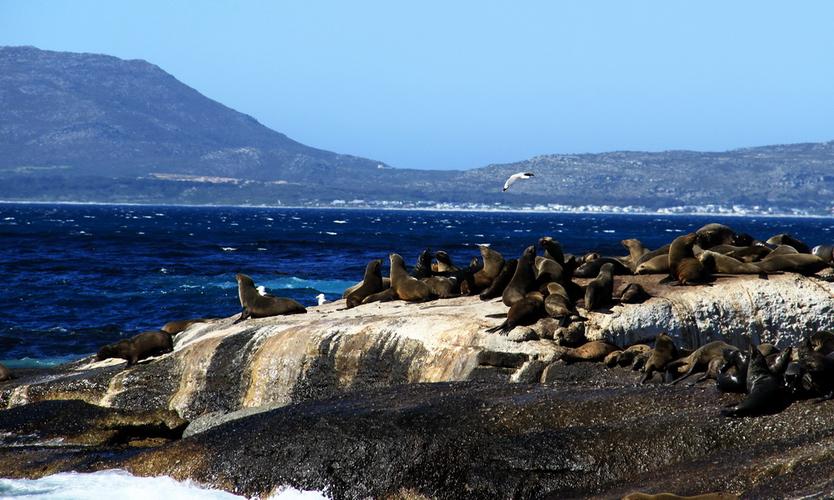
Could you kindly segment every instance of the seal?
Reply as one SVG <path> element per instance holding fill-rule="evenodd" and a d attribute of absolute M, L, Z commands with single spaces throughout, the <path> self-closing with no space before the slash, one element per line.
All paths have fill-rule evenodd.
<path fill-rule="evenodd" d="M 820 271 L 831 266 L 819 257 L 809 254 L 798 254 L 785 254 L 773 256 L 771 255 L 759 262 L 753 263 L 763 272 L 770 273 L 779 271 L 792 272 L 808 276 L 815 274 Z"/>
<path fill-rule="evenodd" d="M 705 250 L 697 257 L 701 262 L 708 272 L 722 274 L 763 274 L 762 270 L 754 264 L 742 262 L 732 257 L 709 250 Z"/>
<path fill-rule="evenodd" d="M 260 318 L 281 315 L 307 313 L 306 308 L 293 299 L 276 297 L 269 295 L 261 295 L 258 291 L 251 277 L 241 273 L 235 275 L 238 283 L 239 300 L 243 310 L 239 318 L 236 323 L 249 318 Z"/>
<path fill-rule="evenodd" d="M 807 338 L 800 346 L 798 350 L 798 362 L 802 370 L 803 376 L 807 385 L 807 391 L 812 394 L 821 395 L 820 401 L 829 400 L 834 398 L 834 360 L 820 352 L 813 350 L 811 341 Z"/>
<path fill-rule="evenodd" d="M 195 319 L 172 321 L 165 324 L 160 330 L 168 333 L 173 336 L 178 334 L 195 324 L 205 323 L 213 320 L 209 318 L 198 318 Z"/>
<path fill-rule="evenodd" d="M 637 260 L 635 264 L 635 268 L 641 264 L 662 255 L 668 255 L 671 244 L 666 244 L 657 249 L 653 251 L 648 252 L 644 254 Z"/>
<path fill-rule="evenodd" d="M 518 262 L 515 272 L 509 283 L 503 291 L 502 300 L 506 306 L 511 307 L 515 302 L 524 298 L 527 293 L 535 289 L 534 261 L 535 257 L 535 247 L 529 245 L 524 251 Z"/>
<path fill-rule="evenodd" d="M 452 263 L 451 257 L 450 257 L 447 252 L 441 250 L 435 253 L 435 258 L 437 263 L 437 267 L 436 272 L 441 273 L 453 273 L 461 271 L 461 269 Z"/>
<path fill-rule="evenodd" d="M 772 372 L 768 366 L 766 359 L 759 351 L 751 346 L 748 351 L 749 360 L 746 377 L 748 396 L 737 405 L 731 408 L 724 408 L 721 412 L 723 416 L 731 417 L 754 416 L 779 412 L 790 404 L 790 398 L 785 389 L 782 374 Z"/>
<path fill-rule="evenodd" d="M 0 364 L 0 382 L 4 382 L 15 378 L 14 374 L 6 367 L 4 365 Z"/>
<path fill-rule="evenodd" d="M 649 251 L 639 239 L 625 239 L 620 242 L 629 252 L 629 255 L 627 259 L 627 264 L 633 272 L 636 269 L 637 263 L 643 255 L 649 253 Z"/>
<path fill-rule="evenodd" d="M 771 245 L 788 245 L 796 249 L 800 253 L 811 253 L 811 250 L 808 245 L 789 234 L 783 233 L 771 237 L 765 242 Z"/>
<path fill-rule="evenodd" d="M 834 332 L 826 331 L 817 331 L 810 336 L 809 340 L 812 350 L 820 353 L 824 355 L 827 355 L 834 351 Z"/>
<path fill-rule="evenodd" d="M 639 283 L 629 283 L 620 292 L 620 299 L 621 303 L 632 304 L 637 304 L 642 303 L 652 297 Z"/>
<path fill-rule="evenodd" d="M 738 348 L 722 341 L 714 341 L 701 346 L 688 356 L 674 361 L 667 365 L 667 369 L 673 370 L 677 369 L 678 373 L 683 373 L 683 375 L 672 381 L 671 384 L 676 384 L 694 374 L 698 369 L 707 370 L 713 360 L 717 359 L 723 362 L 725 350 L 737 350 Z"/>
<path fill-rule="evenodd" d="M 622 367 L 626 367 L 631 365 L 639 354 L 651 352 L 653 350 L 650 346 L 643 344 L 636 344 L 629 347 L 622 352 L 618 359 L 618 365 Z"/>
<path fill-rule="evenodd" d="M 551 282 L 563 282 L 565 279 L 565 275 L 563 267 L 558 263 L 553 260 L 539 256 L 535 256 L 535 266 L 534 264 L 536 282 L 539 286 L 543 286 Z"/>
<path fill-rule="evenodd" d="M 635 274 L 641 275 L 644 274 L 665 274 L 670 272 L 668 254 L 661 254 L 642 262 L 637 265 L 635 269 Z"/>
<path fill-rule="evenodd" d="M 439 298 L 451 298 L 459 295 L 460 286 L 455 277 L 432 276 L 421 280 L 428 285 L 431 290 L 432 294 Z"/>
<path fill-rule="evenodd" d="M 422 302 L 435 298 L 429 285 L 419 280 L 408 275 L 402 258 L 399 254 L 393 253 L 389 255 L 390 265 L 391 288 L 398 298 L 411 302 Z"/>
<path fill-rule="evenodd" d="M 655 372 L 664 373 L 667 369 L 667 365 L 678 358 L 679 355 L 678 350 L 671 337 L 664 333 L 659 333 L 656 338 L 654 347 L 645 365 L 644 370 L 645 375 L 640 383 L 645 383 L 652 379 Z"/>
<path fill-rule="evenodd" d="M 736 393 L 745 393 L 747 389 L 746 378 L 747 370 L 749 359 L 744 351 L 736 350 L 725 350 L 723 354 L 724 361 L 716 378 L 716 386 L 721 392 Z"/>
<path fill-rule="evenodd" d="M 141 333 L 129 339 L 122 340 L 115 343 L 103 346 L 98 352 L 95 359 L 99 361 L 110 358 L 119 358 L 127 360 L 127 366 L 129 367 L 134 365 L 141 360 L 173 351 L 173 340 L 169 333 L 161 331 L 150 331 Z"/>
<path fill-rule="evenodd" d="M 390 301 L 397 300 L 397 296 L 393 289 L 389 287 L 380 292 L 373 294 L 368 296 L 363 299 L 362 304 L 366 304 L 376 302 L 386 302 Z"/>
<path fill-rule="evenodd" d="M 619 348 L 615 346 L 602 341 L 590 341 L 577 348 L 567 348 L 559 358 L 567 363 L 578 361 L 602 361 L 606 356 L 612 352 L 619 350 Z"/>
<path fill-rule="evenodd" d="M 811 254 L 821 258 L 821 259 L 830 264 L 834 262 L 834 246 L 830 245 L 817 245 L 811 250 Z"/>
<path fill-rule="evenodd" d="M 583 319 L 578 314 L 565 288 L 559 283 L 553 282 L 547 284 L 546 289 L 548 294 L 544 300 L 544 307 L 547 315 L 560 320 L 560 326 L 566 326 L 572 318 Z"/>
<path fill-rule="evenodd" d="M 695 232 L 689 234 L 675 238 L 672 243 L 669 252 L 669 268 L 670 276 L 681 285 L 698 284 L 706 282 L 709 278 L 709 274 L 700 261 L 694 255 L 693 248 L 698 237 Z"/>
<path fill-rule="evenodd" d="M 480 300 L 489 300 L 496 297 L 501 296 L 507 286 L 514 275 L 517 268 L 518 260 L 516 259 L 512 259 L 506 261 L 501 271 L 495 278 L 490 286 L 479 295 Z"/>
<path fill-rule="evenodd" d="M 628 275 L 632 274 L 632 270 L 616 258 L 606 257 L 600 257 L 591 261 L 588 261 L 581 265 L 573 272 L 573 276 L 581 278 L 592 278 L 598 275 L 599 271 L 605 264 L 611 264 L 612 274 L 623 275 Z"/>
<path fill-rule="evenodd" d="M 369 262 L 366 267 L 363 279 L 359 286 L 350 293 L 346 298 L 346 307 L 351 308 L 355 307 L 363 303 L 364 299 L 369 296 L 380 292 L 384 290 L 382 282 L 381 268 L 382 262 L 379 258 Z"/>
<path fill-rule="evenodd" d="M 473 280 L 475 286 L 477 290 L 483 290 L 489 287 L 495 279 L 500 273 L 505 263 L 504 258 L 502 254 L 492 249 L 487 245 L 478 245 L 483 262 L 483 268 L 474 273 Z"/>
<path fill-rule="evenodd" d="M 754 262 L 759 261 L 768 256 L 772 251 L 769 247 L 761 245 L 752 245 L 745 247 L 740 247 L 739 249 L 730 251 L 725 254 L 726 256 L 734 258 L 743 262 Z"/>
<path fill-rule="evenodd" d="M 537 322 L 544 314 L 544 297 L 539 291 L 533 291 L 514 303 L 510 308 L 507 314 L 507 319 L 501 324 L 486 331 L 492 333 L 499 332 L 506 334 L 517 326 L 528 326 Z"/>
<path fill-rule="evenodd" d="M 610 263 L 605 263 L 601 268 L 597 277 L 586 286 L 585 293 L 585 309 L 590 311 L 605 307 L 612 303 L 613 289 L 614 280 L 613 275 L 614 266 Z"/>
<path fill-rule="evenodd" d="M 427 278 L 432 276 L 432 256 L 429 249 L 424 249 L 418 256 L 416 264 L 410 273 L 410 276 L 418 279 Z"/>
<path fill-rule="evenodd" d="M 617 350 L 610 353 L 603 359 L 603 363 L 609 368 L 613 368 L 613 367 L 618 365 L 619 356 L 622 354 L 622 350 Z"/>
<path fill-rule="evenodd" d="M 762 259 L 763 260 L 774 257 L 782 255 L 799 254 L 799 252 L 793 246 L 787 245 L 778 245 L 773 248 L 769 254 Z"/>
<path fill-rule="evenodd" d="M 544 256 L 562 265 L 566 262 L 565 257 L 560 242 L 548 236 L 540 238 L 539 243 L 540 246 L 545 252 Z"/>
<path fill-rule="evenodd" d="M 731 245 L 736 241 L 736 233 L 729 227 L 725 225 L 716 223 L 711 223 L 702 227 L 695 232 L 698 244 L 703 249 L 708 249 L 715 246 L 724 244 Z"/>

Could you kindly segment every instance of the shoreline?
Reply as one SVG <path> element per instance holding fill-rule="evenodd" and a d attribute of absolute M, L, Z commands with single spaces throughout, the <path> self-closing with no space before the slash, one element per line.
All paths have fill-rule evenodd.
<path fill-rule="evenodd" d="M 518 214 L 567 215 L 584 215 L 645 216 L 693 217 L 750 218 L 812 219 L 834 220 L 834 214 L 749 213 L 679 212 L 644 211 L 634 212 L 594 210 L 557 210 L 461 208 L 415 207 L 410 208 L 396 207 L 319 206 L 289 205 L 249 205 L 227 204 L 186 204 L 164 203 L 101 202 L 0 200 L 0 205 L 48 205 L 71 206 L 153 207 L 186 208 L 218 208 L 312 210 L 370 211 L 425 212 L 501 213 Z"/>

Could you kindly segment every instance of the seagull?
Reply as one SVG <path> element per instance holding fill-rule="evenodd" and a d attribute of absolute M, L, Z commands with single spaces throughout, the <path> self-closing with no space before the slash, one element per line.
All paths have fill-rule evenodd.
<path fill-rule="evenodd" d="M 318 301 L 318 305 L 320 306 L 327 302 L 326 297 L 325 299 L 325 294 L 321 293 L 317 295 L 316 298 Z"/>
<path fill-rule="evenodd" d="M 506 181 L 503 187 L 503 191 L 507 191 L 511 185 L 515 183 L 518 179 L 527 179 L 532 177 L 535 175 L 532 173 L 519 172 L 510 176 Z"/>
<path fill-rule="evenodd" d="M 262 296 L 268 296 L 267 292 L 266 291 L 265 286 L 261 285 L 260 284 L 257 288 L 258 293 Z"/>

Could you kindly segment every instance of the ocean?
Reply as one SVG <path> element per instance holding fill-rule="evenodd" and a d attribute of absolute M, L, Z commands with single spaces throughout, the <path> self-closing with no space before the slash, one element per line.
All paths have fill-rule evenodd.
<path fill-rule="evenodd" d="M 618 241 L 636 237 L 652 249 L 710 222 L 717 221 L 762 239 L 785 231 L 812 245 L 834 243 L 834 218 L 740 217 L 505 212 L 425 211 L 277 208 L 35 204 L 0 204 L 0 232 L 3 244 L 0 261 L 4 284 L 0 291 L 0 362 L 10 367 L 50 366 L 96 352 L 100 346 L 145 330 L 157 329 L 168 321 L 200 317 L 226 317 L 240 312 L 234 275 L 243 271 L 274 295 L 290 297 L 311 306 L 320 292 L 329 300 L 337 300 L 346 287 L 360 280 L 368 260 L 387 257 L 390 252 L 399 252 L 410 266 L 422 249 L 446 250 L 457 264 L 466 265 L 478 252 L 476 244 L 488 243 L 506 256 L 514 257 L 545 234 L 560 240 L 567 252 L 578 253 L 594 250 L 611 255 L 627 254 Z"/>

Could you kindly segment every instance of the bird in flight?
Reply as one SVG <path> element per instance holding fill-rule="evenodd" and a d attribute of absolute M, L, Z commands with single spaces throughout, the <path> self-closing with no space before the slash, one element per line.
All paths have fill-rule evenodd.
<path fill-rule="evenodd" d="M 532 177 L 535 175 L 532 173 L 519 172 L 510 176 L 506 181 L 503 187 L 503 191 L 507 191 L 511 185 L 515 183 L 518 179 L 527 179 Z"/>

